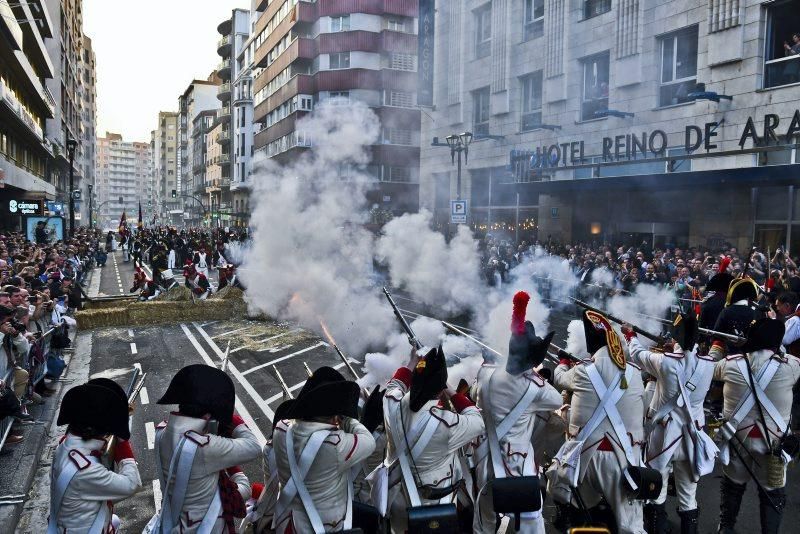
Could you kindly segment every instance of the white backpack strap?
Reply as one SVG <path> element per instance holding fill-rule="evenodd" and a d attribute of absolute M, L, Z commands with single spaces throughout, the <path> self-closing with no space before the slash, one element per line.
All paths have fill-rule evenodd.
<path fill-rule="evenodd" d="M 633 454 L 632 448 L 628 434 L 621 416 L 616 406 L 616 402 L 623 396 L 624 392 L 619 386 L 620 379 L 618 378 L 614 387 L 605 391 L 606 395 L 611 392 L 610 397 L 606 397 L 609 402 L 602 403 L 601 406 L 605 413 L 624 451 L 626 457 L 630 465 L 638 466 L 640 462 Z M 586 370 L 594 388 L 598 391 L 605 387 L 601 376 L 595 366 L 589 366 Z M 627 381 L 632 378 L 631 371 L 632 366 L 627 366 L 624 374 Z M 633 488 L 636 488 L 635 483 Z"/>
<path fill-rule="evenodd" d="M 311 435 L 306 444 L 301 454 L 299 462 L 295 461 L 298 465 L 298 475 L 304 479 L 308 472 L 319 449 L 324 441 L 329 436 L 330 432 L 326 430 L 319 430 Z M 290 506 L 291 502 L 298 493 L 295 477 L 291 476 L 285 485 L 281 488 L 276 505 L 275 512 L 273 519 L 273 528 L 276 526 L 279 519 L 283 514 L 286 509 Z M 287 457 L 294 458 L 294 449 L 290 447 L 288 429 L 285 434 Z M 293 439 L 291 444 L 293 448 Z"/>
<path fill-rule="evenodd" d="M 182 440 L 183 445 L 180 451 L 176 469 L 175 480 L 170 497 L 170 504 L 171 522 L 173 526 L 178 525 L 181 511 L 184 504 L 190 476 L 198 444 L 184 436 Z"/>
<path fill-rule="evenodd" d="M 305 510 L 313 529 L 316 534 L 323 534 L 325 530 L 322 520 L 313 502 L 313 500 L 304 482 L 305 474 L 301 472 L 294 454 L 294 446 L 293 435 L 294 427 L 292 426 L 286 431 L 286 440 L 287 454 L 291 478 L 295 485 L 297 493 L 302 501 Z M 324 440 L 330 433 L 326 431 L 326 436 L 321 440 L 315 440 L 311 449 L 307 444 L 301 455 L 315 458 Z"/>
<path fill-rule="evenodd" d="M 622 376 L 621 372 L 615 379 L 611 387 L 607 389 L 596 369 L 594 364 L 589 364 L 585 369 L 591 380 L 593 373 L 599 380 L 592 380 L 592 384 L 596 393 L 601 400 L 586 425 L 580 431 L 575 439 L 578 441 L 586 440 L 602 422 L 606 417 L 605 406 L 610 403 L 615 403 L 622 395 L 622 391 L 618 387 L 621 381 Z"/>
<path fill-rule="evenodd" d="M 763 408 L 776 424 L 781 432 L 785 432 L 788 425 L 774 404 L 769 398 L 764 390 L 774 376 L 779 367 L 780 363 L 774 359 L 770 359 L 769 363 L 765 367 L 771 366 L 773 368 L 768 371 L 765 371 L 759 379 L 755 381 L 754 385 L 756 389 L 757 398 Z M 740 371 L 746 376 L 747 371 L 746 362 L 742 359 L 737 361 Z M 755 396 L 752 403 L 757 402 Z M 765 433 L 769 430 L 764 429 Z"/>
<path fill-rule="evenodd" d="M 401 470 L 401 474 L 407 491 L 409 502 L 412 507 L 420 506 L 421 502 L 415 478 L 411 469 L 408 448 L 405 442 L 405 438 L 401 436 L 401 431 L 405 436 L 405 429 L 403 425 L 401 416 L 402 404 L 398 402 L 393 414 L 387 410 L 392 431 L 391 433 Z M 429 414 L 423 432 L 412 448 L 411 457 L 417 458 L 429 443 L 438 425 L 438 421 Z"/>
<path fill-rule="evenodd" d="M 74 477 L 81 469 L 75 462 L 70 459 L 72 451 L 67 453 L 68 458 L 64 459 L 64 467 L 60 472 L 57 479 L 53 482 L 52 478 L 55 473 L 54 470 L 51 475 L 51 489 L 50 512 L 47 534 L 58 534 L 57 521 L 66 491 Z M 94 530 L 90 530 L 90 534 L 95 534 L 95 532 L 101 532 L 102 528 L 105 524 L 106 515 L 103 510 L 105 509 L 107 513 L 107 506 L 105 502 L 100 502 L 100 509 L 91 527 L 94 529 L 100 519 L 101 530 Z M 81 458 L 93 463 L 98 463 L 98 459 L 92 456 L 88 457 L 81 455 Z"/>
<path fill-rule="evenodd" d="M 729 421 L 734 428 L 738 429 L 738 426 L 751 410 L 755 404 L 755 400 L 752 390 L 748 387 L 746 395 L 740 401 Z M 761 368 L 755 377 L 755 383 L 767 385 L 777 371 L 779 364 L 776 360 L 771 360 Z M 737 366 L 744 377 L 748 377 L 747 363 L 741 359 L 737 361 Z"/>

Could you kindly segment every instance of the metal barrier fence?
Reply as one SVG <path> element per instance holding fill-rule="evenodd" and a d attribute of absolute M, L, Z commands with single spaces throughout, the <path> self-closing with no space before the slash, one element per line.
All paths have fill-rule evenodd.
<path fill-rule="evenodd" d="M 38 336 L 34 341 L 30 343 L 30 348 L 25 355 L 15 354 L 11 356 L 3 354 L 7 359 L 7 370 L 3 379 L 3 385 L 14 391 L 15 387 L 15 370 L 21 368 L 29 374 L 26 388 L 26 394 L 30 395 L 33 391 L 35 385 L 44 379 L 48 371 L 47 366 L 48 359 L 52 357 L 57 358 L 62 358 L 61 350 L 51 347 L 52 335 L 58 331 L 58 327 L 49 327 L 43 320 L 38 321 L 30 321 L 29 328 L 35 328 Z M 14 421 L 11 415 L 0 419 L 0 450 L 4 446 Z"/>

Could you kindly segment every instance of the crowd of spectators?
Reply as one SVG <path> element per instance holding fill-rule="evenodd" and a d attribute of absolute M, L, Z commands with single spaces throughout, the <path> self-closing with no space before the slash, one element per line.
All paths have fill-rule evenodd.
<path fill-rule="evenodd" d="M 731 259 L 727 271 L 735 277 L 745 271 L 758 284 L 769 289 L 771 293 L 784 290 L 800 293 L 800 272 L 797 262 L 780 248 L 768 253 L 757 248 L 741 251 L 731 246 L 713 250 L 701 247 L 672 247 L 654 248 L 643 242 L 638 246 L 571 244 L 520 240 L 519 245 L 508 239 L 502 239 L 489 235 L 482 241 L 484 275 L 490 286 L 506 282 L 512 269 L 534 255 L 537 249 L 544 254 L 563 258 L 568 261 L 574 276 L 583 284 L 601 285 L 614 292 L 633 292 L 639 284 L 655 285 L 674 290 L 678 298 L 694 298 L 718 270 L 723 256 Z"/>
<path fill-rule="evenodd" d="M 27 408 L 32 404 L 41 404 L 55 392 L 50 383 L 58 378 L 65 366 L 61 352 L 70 345 L 69 328 L 76 323 L 70 316 L 75 309 L 80 309 L 83 297 L 81 284 L 86 273 L 93 265 L 98 245 L 98 232 L 85 229 L 77 230 L 73 240 L 50 242 L 47 234 L 38 229 L 31 240 L 18 232 L 0 232 L 0 343 L 3 353 L 0 357 L 0 443 L 4 446 L 24 441 L 20 426 L 32 420 Z"/>

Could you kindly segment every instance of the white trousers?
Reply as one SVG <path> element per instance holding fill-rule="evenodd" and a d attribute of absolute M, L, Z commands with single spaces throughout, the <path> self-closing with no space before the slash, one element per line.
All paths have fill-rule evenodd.
<path fill-rule="evenodd" d="M 783 484 L 776 486 L 768 484 L 768 462 L 772 460 L 768 457 L 770 455 L 753 452 L 749 454 L 736 443 L 731 443 L 731 448 L 735 447 L 739 450 L 742 457 L 747 466 L 743 462 L 735 452 L 731 451 L 729 464 L 723 467 L 723 473 L 733 481 L 739 484 L 743 484 L 749 482 L 751 478 L 747 470 L 748 467 L 755 475 L 758 481 L 769 491 L 785 486 L 786 478 L 786 464 L 783 465 Z"/>
<path fill-rule="evenodd" d="M 697 484 L 693 479 L 693 467 L 688 461 L 673 461 L 671 464 L 675 482 L 676 495 L 678 503 L 678 511 L 684 511 L 693 510 L 697 508 L 696 496 Z M 666 501 L 669 472 L 669 467 L 661 473 L 662 477 L 662 486 L 661 493 L 654 503 L 662 504 Z"/>
<path fill-rule="evenodd" d="M 176 254 L 174 250 L 170 250 L 168 256 L 168 269 L 174 269 L 176 265 Z"/>
<path fill-rule="evenodd" d="M 622 479 L 622 468 L 614 452 L 596 451 L 589 460 L 584 477 L 579 484 L 579 490 L 586 507 L 590 509 L 598 505 L 603 496 L 612 508 L 617 524 L 618 532 L 628 534 L 645 534 L 643 523 L 643 501 L 631 500 L 623 486 Z M 639 447 L 633 447 L 633 455 L 640 455 Z"/>

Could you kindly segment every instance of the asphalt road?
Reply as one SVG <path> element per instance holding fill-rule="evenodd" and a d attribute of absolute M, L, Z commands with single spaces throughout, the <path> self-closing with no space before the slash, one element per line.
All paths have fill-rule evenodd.
<path fill-rule="evenodd" d="M 312 369 L 326 364 L 342 369 L 343 363 L 326 343 L 314 334 L 298 329 L 295 325 L 256 321 L 239 320 L 207 323 L 181 323 L 164 327 L 100 329 L 89 333 L 92 339 L 89 371 L 91 376 L 106 376 L 116 380 L 125 387 L 135 366 L 140 366 L 148 377 L 132 420 L 132 441 L 139 463 L 144 485 L 144 491 L 114 507 L 123 520 L 123 532 L 140 532 L 155 510 L 160 497 L 154 471 L 153 446 L 154 429 L 172 407 L 156 405 L 175 372 L 185 365 L 197 362 L 220 366 L 228 350 L 227 368 L 237 388 L 237 409 L 262 441 L 270 432 L 273 411 L 284 395 L 272 371 L 273 364 L 279 371 L 292 391 L 301 387 L 306 377 L 304 362 Z M 700 532 L 715 532 L 719 507 L 719 475 L 716 473 L 701 480 L 698 495 L 701 511 Z M 133 269 L 132 264 L 121 262 L 120 254 L 114 254 L 103 271 L 99 286 L 100 293 L 109 295 L 126 293 L 130 287 Z M 800 473 L 790 467 L 789 475 L 788 502 L 782 532 L 795 532 L 800 521 Z M 751 483 L 743 503 L 737 530 L 742 533 L 759 531 L 758 500 Z M 566 326 L 571 318 L 567 313 L 555 312 L 551 319 L 552 327 L 557 330 L 556 340 L 566 338 Z M 262 479 L 260 462 L 242 466 L 252 481 Z M 675 533 L 679 531 L 679 522 L 672 499 L 667 503 Z M 425 309 L 403 298 L 399 306 L 421 312 Z M 553 509 L 546 505 L 545 516 L 550 518 Z M 548 524 L 548 533 L 555 531 Z"/>

